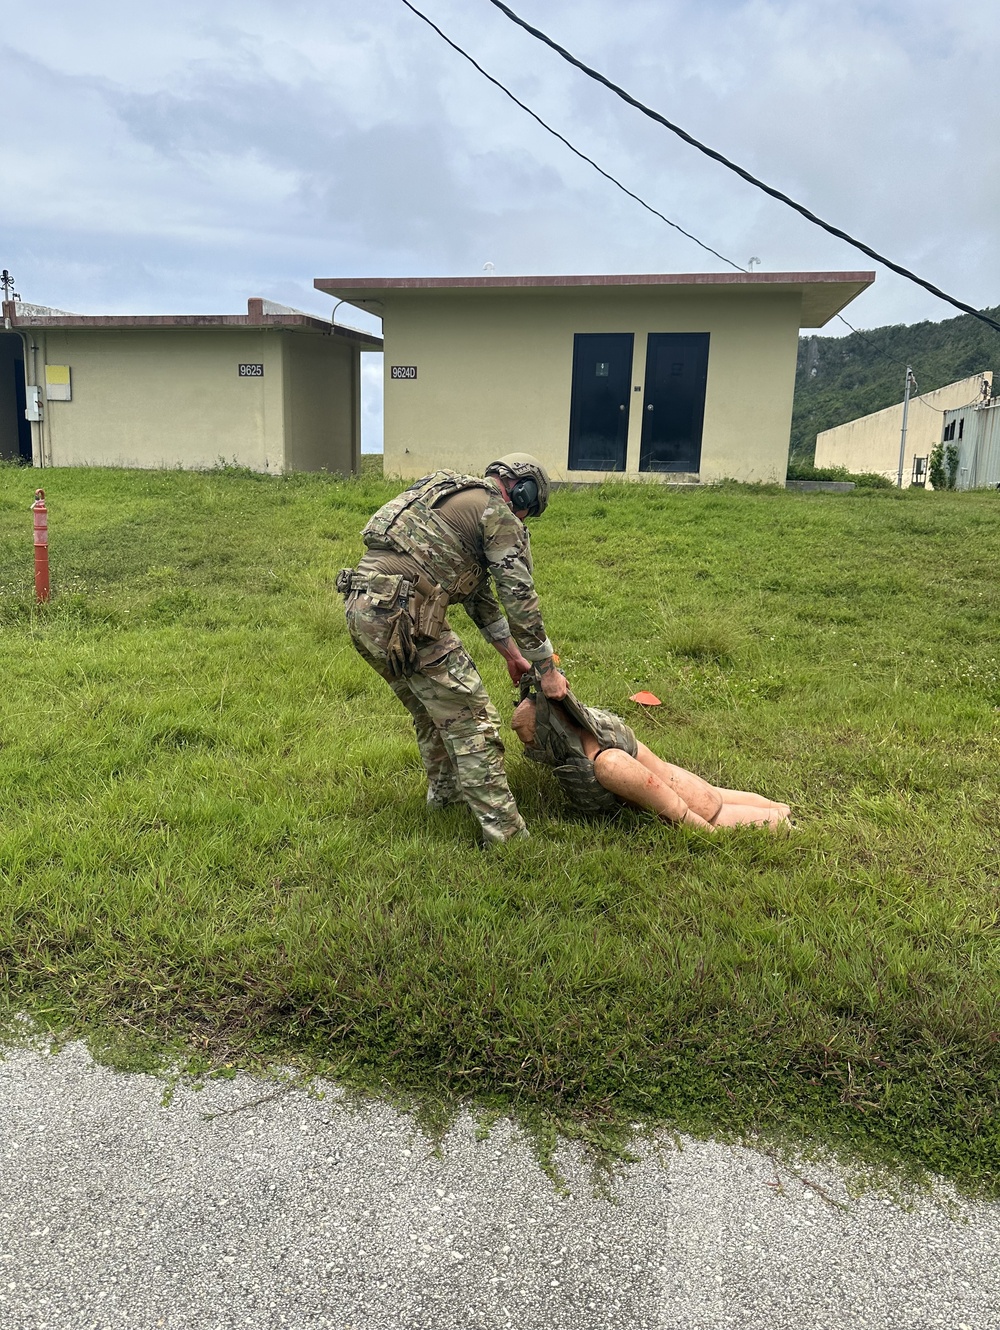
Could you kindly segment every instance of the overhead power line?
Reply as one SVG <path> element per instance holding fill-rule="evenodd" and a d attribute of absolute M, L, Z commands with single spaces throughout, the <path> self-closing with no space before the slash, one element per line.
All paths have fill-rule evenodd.
<path fill-rule="evenodd" d="M 548 132 L 578 157 L 594 168 L 598 173 L 649 212 L 691 240 L 705 250 L 740 272 L 748 272 L 746 268 L 721 253 L 670 219 L 617 179 L 550 125 L 529 106 L 515 95 L 499 80 L 483 68 L 474 57 L 451 38 L 435 23 L 409 0 L 401 0 L 404 5 L 431 28 L 447 45 L 465 59 L 492 84 Z M 840 313 L 837 318 L 854 334 L 866 341 L 879 354 L 884 354 L 866 335 L 853 327 Z"/>
<path fill-rule="evenodd" d="M 485 69 L 466 51 L 409 0 L 402 0 L 403 4 L 430 27 L 447 45 L 466 60 L 493 85 L 579 158 L 591 166 L 603 177 L 653 215 L 738 271 L 747 272 L 746 268 L 724 255 L 670 219 L 640 196 L 628 188 L 554 128 Z M 870 347 L 878 358 L 895 362 L 898 358 L 874 342 L 867 334 L 856 328 L 840 313 L 836 317 L 855 336 Z"/>
<path fill-rule="evenodd" d="M 767 194 L 790 207 L 811 222 L 851 245 L 879 263 L 920 286 L 932 294 L 1000 332 L 1000 324 L 970 305 L 954 297 L 902 266 L 894 262 L 846 232 L 824 220 L 783 192 L 767 184 L 722 154 L 702 143 L 683 129 L 640 101 L 595 69 L 587 65 L 542 31 L 527 22 L 501 0 L 489 1 L 512 21 L 558 54 L 564 59 L 646 116 L 671 131 L 684 141 Z"/>
<path fill-rule="evenodd" d="M 578 157 L 589 164 L 606 179 L 648 211 L 716 257 L 740 271 L 746 270 L 676 223 L 631 190 L 573 144 L 522 101 L 495 77 L 490 74 L 466 51 L 454 41 L 424 13 L 408 0 L 402 0 L 403 4 L 437 33 L 445 43 L 465 59 L 494 86 Z"/>

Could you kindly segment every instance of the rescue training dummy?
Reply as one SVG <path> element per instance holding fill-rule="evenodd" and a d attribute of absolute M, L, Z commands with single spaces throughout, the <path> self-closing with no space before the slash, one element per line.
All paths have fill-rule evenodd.
<path fill-rule="evenodd" d="M 498 716 L 474 664 L 445 615 L 450 604 L 460 602 L 486 639 L 504 658 L 513 683 L 534 668 L 543 695 L 556 700 L 568 689 L 565 677 L 558 669 L 543 622 L 533 581 L 529 538 L 523 519 L 541 515 L 548 501 L 549 479 L 542 465 L 528 454 L 511 453 L 490 463 L 483 478 L 442 470 L 422 478 L 377 511 L 361 533 L 368 552 L 356 567 L 338 573 L 337 588 L 345 595 L 347 623 L 354 646 L 371 667 L 383 677 L 411 716 L 428 781 L 427 802 L 437 808 L 464 801 L 477 817 L 486 844 L 529 835 L 506 780 Z"/>
<path fill-rule="evenodd" d="M 585 814 L 617 814 L 626 805 L 651 810 L 666 820 L 708 830 L 750 824 L 773 828 L 790 823 L 790 807 L 756 794 L 716 787 L 689 771 L 661 759 L 637 739 L 625 722 L 609 711 L 584 706 L 569 692 L 555 703 L 534 689 L 536 681 L 530 671 L 521 682 L 522 698 L 512 717 L 512 727 L 524 746 L 525 756 L 550 768 L 571 808 Z"/>

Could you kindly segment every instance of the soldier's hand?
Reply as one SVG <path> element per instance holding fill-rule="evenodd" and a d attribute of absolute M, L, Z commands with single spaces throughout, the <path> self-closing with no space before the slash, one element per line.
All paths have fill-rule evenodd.
<path fill-rule="evenodd" d="M 505 661 L 511 680 L 515 685 L 519 684 L 523 675 L 531 670 L 531 663 L 518 652 L 516 655 L 506 656 Z"/>
<path fill-rule="evenodd" d="M 540 688 L 547 699 L 554 701 L 560 701 L 568 691 L 568 684 L 566 676 L 557 668 L 553 667 L 541 673 L 540 678 Z"/>
<path fill-rule="evenodd" d="M 494 644 L 499 653 L 503 656 L 511 679 L 515 685 L 519 684 L 523 675 L 531 670 L 531 662 L 524 657 L 512 639 L 509 638 L 502 642 L 495 642 Z"/>

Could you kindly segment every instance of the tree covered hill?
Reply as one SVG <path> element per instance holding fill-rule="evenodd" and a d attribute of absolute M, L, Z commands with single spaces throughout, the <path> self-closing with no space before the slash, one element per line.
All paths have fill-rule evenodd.
<path fill-rule="evenodd" d="M 985 370 L 1000 371 L 1000 334 L 968 314 L 943 321 L 881 327 L 856 333 L 843 338 L 808 336 L 799 340 L 791 440 L 791 459 L 800 462 L 813 461 L 816 433 L 902 401 L 906 366 L 910 364 L 922 393 Z M 983 311 L 995 319 L 1000 319 L 1000 307 Z"/>

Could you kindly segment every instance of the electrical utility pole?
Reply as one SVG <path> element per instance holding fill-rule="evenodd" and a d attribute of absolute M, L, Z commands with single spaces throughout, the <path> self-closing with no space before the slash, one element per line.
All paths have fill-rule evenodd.
<path fill-rule="evenodd" d="M 904 395 L 902 424 L 898 465 L 897 487 L 902 489 L 908 410 L 911 387 L 917 388 L 917 383 L 913 375 L 911 367 L 907 365 Z"/>

